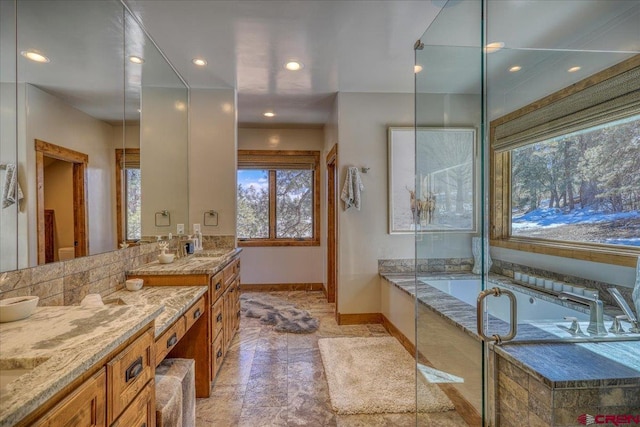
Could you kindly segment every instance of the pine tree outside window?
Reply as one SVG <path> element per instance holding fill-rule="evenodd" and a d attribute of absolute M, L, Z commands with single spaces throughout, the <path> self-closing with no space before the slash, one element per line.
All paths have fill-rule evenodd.
<path fill-rule="evenodd" d="M 237 235 L 240 246 L 302 246 L 319 245 L 319 151 L 238 150 L 238 182 Z"/>
<path fill-rule="evenodd" d="M 640 254 L 640 54 L 491 122 L 490 129 L 490 237 L 492 246 L 549 255 L 634 267 Z"/>

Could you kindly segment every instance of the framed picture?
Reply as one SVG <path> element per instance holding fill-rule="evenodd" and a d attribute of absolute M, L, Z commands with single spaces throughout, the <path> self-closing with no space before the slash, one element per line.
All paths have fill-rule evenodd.
<path fill-rule="evenodd" d="M 413 127 L 390 127 L 388 131 L 389 193 L 389 233 L 440 232 L 465 232 L 472 233 L 476 231 L 476 131 L 472 128 L 418 128 L 416 132 Z"/>

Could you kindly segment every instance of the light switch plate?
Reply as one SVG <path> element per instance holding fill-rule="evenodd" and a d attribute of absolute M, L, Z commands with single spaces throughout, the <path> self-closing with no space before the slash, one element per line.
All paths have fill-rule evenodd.
<path fill-rule="evenodd" d="M 200 224 L 193 224 L 193 232 L 196 233 L 200 232 L 201 230 Z"/>
<path fill-rule="evenodd" d="M 184 224 L 177 224 L 177 234 L 180 235 L 184 234 Z"/>

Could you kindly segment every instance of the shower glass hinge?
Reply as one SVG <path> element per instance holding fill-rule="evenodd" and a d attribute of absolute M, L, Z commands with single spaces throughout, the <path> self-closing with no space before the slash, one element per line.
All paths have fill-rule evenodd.
<path fill-rule="evenodd" d="M 424 46 L 424 42 L 423 44 L 419 38 L 414 44 L 414 50 L 423 50 Z"/>

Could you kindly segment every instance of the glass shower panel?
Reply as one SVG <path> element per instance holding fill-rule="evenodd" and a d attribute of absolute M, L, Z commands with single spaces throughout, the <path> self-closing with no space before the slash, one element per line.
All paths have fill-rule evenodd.
<path fill-rule="evenodd" d="M 554 245 L 577 244 L 607 244 L 622 248 L 637 245 L 637 231 L 632 224 L 640 221 L 634 196 L 624 189 L 639 186 L 638 168 L 624 169 L 631 162 L 638 162 L 638 147 L 632 143 L 640 128 L 640 110 L 627 107 L 613 96 L 606 100 L 594 93 L 610 93 L 621 99 L 630 98 L 633 85 L 613 83 L 619 74 L 612 68 L 637 68 L 640 43 L 640 4 L 636 2 L 612 1 L 577 2 L 573 1 L 536 1 L 510 2 L 487 0 L 486 41 L 497 46 L 486 53 L 487 114 L 491 129 L 493 157 L 506 160 L 501 172 L 505 191 L 496 204 L 504 205 L 503 239 L 513 237 L 534 244 L 542 239 Z M 488 288 L 498 286 L 511 290 L 516 295 L 518 332 L 514 341 L 583 341 L 640 339 L 640 334 L 629 333 L 630 323 L 622 322 L 623 333 L 608 331 L 613 322 L 608 306 L 617 306 L 605 280 L 617 276 L 615 267 L 602 264 L 600 269 L 612 271 L 601 280 L 590 280 L 594 274 L 575 268 L 576 261 L 569 258 L 556 258 L 544 263 L 536 253 L 495 248 L 499 266 L 489 278 Z M 503 298 L 487 298 L 487 309 L 496 324 L 509 319 L 508 302 Z M 606 82 L 601 89 L 589 87 L 599 81 Z M 552 254 L 548 248 L 539 253 Z M 535 117 L 545 114 L 543 121 Z"/>
<path fill-rule="evenodd" d="M 479 291 L 483 289 L 487 272 L 482 267 L 483 251 L 488 250 L 480 244 L 485 236 L 485 175 L 483 133 L 482 2 L 461 2 L 449 1 L 421 38 L 422 45 L 416 48 L 415 101 L 415 125 L 413 142 L 415 146 L 414 193 L 407 197 L 406 209 L 410 209 L 413 222 L 410 229 L 415 233 L 416 279 L 415 294 L 416 298 L 417 402 L 417 425 L 424 426 L 440 425 L 453 422 L 457 425 L 482 425 L 484 416 L 483 377 L 484 368 L 483 345 L 476 333 L 475 302 Z M 441 412 L 444 408 L 434 409 L 434 396 L 442 393 L 453 403 L 447 411 Z M 473 241 L 478 243 L 477 264 L 474 269 Z"/>

